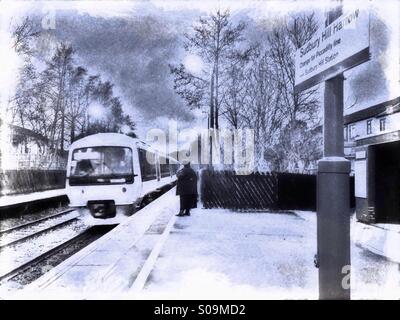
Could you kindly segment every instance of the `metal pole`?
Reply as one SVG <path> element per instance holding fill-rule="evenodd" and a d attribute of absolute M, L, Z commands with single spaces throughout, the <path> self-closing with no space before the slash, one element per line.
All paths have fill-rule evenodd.
<path fill-rule="evenodd" d="M 319 299 L 350 299 L 349 273 L 350 263 L 350 211 L 349 184 L 350 162 L 344 158 L 343 123 L 343 74 L 325 81 L 324 104 L 324 157 L 318 162 L 317 191 L 317 231 L 319 274 Z"/>
<path fill-rule="evenodd" d="M 214 115 L 215 117 L 214 102 L 214 84 L 215 66 L 214 66 L 211 77 L 210 92 L 210 115 L 209 130 L 208 135 L 209 133 L 209 169 L 212 169 L 213 160 L 212 159 L 213 148 L 212 141 L 213 143 L 212 136 L 214 134 L 215 120 Z"/>

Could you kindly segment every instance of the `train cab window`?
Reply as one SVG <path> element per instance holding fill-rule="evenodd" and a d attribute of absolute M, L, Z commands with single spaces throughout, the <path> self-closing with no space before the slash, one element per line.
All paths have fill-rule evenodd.
<path fill-rule="evenodd" d="M 139 162 L 140 164 L 142 181 L 147 181 L 157 179 L 156 161 L 155 154 L 149 151 L 144 150 L 142 149 L 138 149 L 139 153 Z M 149 159 L 150 161 L 147 160 Z"/>
<path fill-rule="evenodd" d="M 101 183 L 101 184 L 121 182 L 133 182 L 133 172 L 132 151 L 130 148 L 122 147 L 90 147 L 73 150 L 70 169 L 70 177 L 72 182 L 81 183 Z"/>

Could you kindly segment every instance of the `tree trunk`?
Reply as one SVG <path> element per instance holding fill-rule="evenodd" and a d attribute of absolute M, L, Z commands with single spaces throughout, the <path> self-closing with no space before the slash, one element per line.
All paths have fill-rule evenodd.
<path fill-rule="evenodd" d="M 219 59 L 218 54 L 216 58 L 215 73 L 215 129 L 218 130 L 219 126 L 218 120 L 219 112 L 219 89 L 218 91 L 219 85 Z"/>
<path fill-rule="evenodd" d="M 70 143 L 73 143 L 75 139 L 75 120 L 73 117 L 71 120 L 70 138 Z"/>
<path fill-rule="evenodd" d="M 63 153 L 64 150 L 64 146 L 65 130 L 65 107 L 63 102 L 62 105 L 63 103 L 61 117 L 61 134 L 60 149 Z"/>

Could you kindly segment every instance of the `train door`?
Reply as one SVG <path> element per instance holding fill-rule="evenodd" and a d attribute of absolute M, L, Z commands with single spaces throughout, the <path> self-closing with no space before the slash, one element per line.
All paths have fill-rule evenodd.
<path fill-rule="evenodd" d="M 139 156 L 138 152 L 134 152 L 138 149 L 135 147 L 133 147 L 132 153 L 133 169 L 134 179 L 132 195 L 133 200 L 135 200 L 141 195 L 142 191 L 142 187 L 141 170 L 140 165 Z"/>
<path fill-rule="evenodd" d="M 160 160 L 158 152 L 156 152 L 156 167 L 157 181 L 159 182 L 161 178 L 160 162 Z"/>
<path fill-rule="evenodd" d="M 142 184 L 142 188 L 141 197 L 152 191 L 156 188 L 158 184 L 157 165 L 157 159 L 155 153 L 151 151 L 140 148 L 138 148 L 138 154 L 140 167 L 140 171 Z"/>

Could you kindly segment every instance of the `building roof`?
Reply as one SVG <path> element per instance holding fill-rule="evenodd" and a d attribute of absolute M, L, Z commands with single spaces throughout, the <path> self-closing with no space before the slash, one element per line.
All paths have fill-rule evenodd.
<path fill-rule="evenodd" d="M 381 103 L 353 113 L 348 115 L 344 116 L 344 123 L 345 125 L 356 122 L 362 120 L 374 117 L 381 116 L 393 113 L 400 111 L 398 105 L 400 102 L 400 97 Z M 391 106 L 394 110 L 388 110 Z"/>
<path fill-rule="evenodd" d="M 24 136 L 28 136 L 41 141 L 47 144 L 49 143 L 49 140 L 45 137 L 44 136 L 29 129 L 14 125 L 9 125 L 10 129 L 12 130 L 14 135 L 17 134 Z"/>

